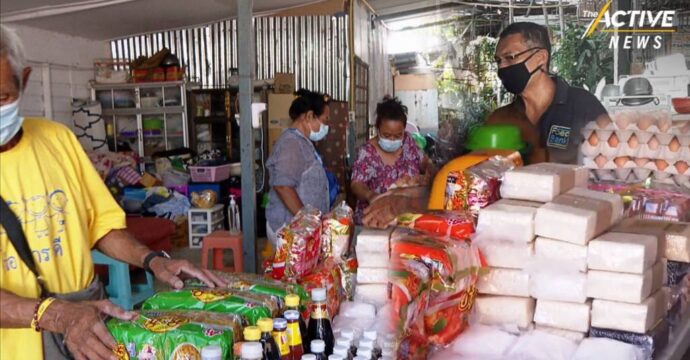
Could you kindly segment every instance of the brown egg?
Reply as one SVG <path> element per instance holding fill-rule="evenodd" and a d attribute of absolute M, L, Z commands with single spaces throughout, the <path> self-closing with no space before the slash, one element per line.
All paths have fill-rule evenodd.
<path fill-rule="evenodd" d="M 634 121 L 632 114 L 632 112 L 626 111 L 621 111 L 623 112 L 618 112 L 615 116 L 615 122 L 618 129 L 626 129 L 630 123 Z"/>
<path fill-rule="evenodd" d="M 630 162 L 630 157 L 626 156 L 621 156 L 623 157 L 618 157 L 614 159 L 614 162 L 618 168 L 622 168 L 629 160 Z"/>
<path fill-rule="evenodd" d="M 648 113 L 642 113 L 639 118 L 637 122 L 637 127 L 641 130 L 645 131 L 646 130 L 655 122 L 655 118 L 651 115 Z"/>
<path fill-rule="evenodd" d="M 613 148 L 617 148 L 620 143 L 618 136 L 614 133 L 609 137 L 608 142 L 609 146 Z"/>
<path fill-rule="evenodd" d="M 612 123 L 610 118 L 607 116 L 601 116 L 596 120 L 597 126 L 601 129 L 603 129 L 610 125 Z"/>
<path fill-rule="evenodd" d="M 636 135 L 634 134 L 633 134 L 628 141 L 628 145 L 631 149 L 635 149 L 638 148 L 639 144 L 639 141 Z"/>
<path fill-rule="evenodd" d="M 658 114 L 658 121 L 657 125 L 659 129 L 660 132 L 664 133 L 668 132 L 672 125 L 672 123 L 671 119 L 668 114 L 669 113 L 663 112 Z"/>
<path fill-rule="evenodd" d="M 607 163 L 608 159 L 604 156 L 600 154 L 594 160 L 598 168 L 602 168 Z"/>
<path fill-rule="evenodd" d="M 654 150 L 658 150 L 660 145 L 660 143 L 658 139 L 657 140 L 655 136 L 652 136 L 648 143 L 649 149 Z"/>
<path fill-rule="evenodd" d="M 683 161 L 679 161 L 675 163 L 675 167 L 679 175 L 682 175 L 686 173 L 690 167 L 687 162 Z"/>
<path fill-rule="evenodd" d="M 655 163 L 658 170 L 663 171 L 667 168 L 669 164 L 665 161 L 660 159 L 658 160 L 656 160 Z"/>
<path fill-rule="evenodd" d="M 681 146 L 679 140 L 675 137 L 674 137 L 669 144 L 668 147 L 671 152 L 677 152 L 679 151 Z"/>
<path fill-rule="evenodd" d="M 593 146 L 597 146 L 599 142 L 599 139 L 596 133 L 594 132 L 592 132 L 588 139 L 589 144 Z"/>
<path fill-rule="evenodd" d="M 647 158 L 638 158 L 634 159 L 635 164 L 639 167 L 642 167 L 649 162 L 649 159 Z"/>

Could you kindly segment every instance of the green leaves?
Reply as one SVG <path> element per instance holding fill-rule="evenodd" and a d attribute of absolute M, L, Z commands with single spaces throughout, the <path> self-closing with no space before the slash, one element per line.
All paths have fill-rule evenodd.
<path fill-rule="evenodd" d="M 592 91 L 594 90 L 598 82 L 602 77 L 606 77 L 610 82 L 613 71 L 613 55 L 612 50 L 608 48 L 609 38 L 607 34 L 598 32 L 585 39 L 581 39 L 584 32 L 584 27 L 578 26 L 571 26 L 566 29 L 564 36 L 556 44 L 552 62 L 554 71 L 572 85 L 582 87 L 586 87 Z"/>

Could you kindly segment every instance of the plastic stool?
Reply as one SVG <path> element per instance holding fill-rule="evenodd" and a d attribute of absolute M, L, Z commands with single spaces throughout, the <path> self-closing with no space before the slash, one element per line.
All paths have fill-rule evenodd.
<path fill-rule="evenodd" d="M 151 274 L 146 271 L 146 282 L 142 284 L 132 284 L 131 281 L 129 265 L 120 261 L 111 258 L 96 250 L 92 250 L 92 257 L 95 264 L 108 265 L 108 271 L 109 281 L 106 290 L 110 300 L 114 303 L 126 310 L 133 310 L 134 306 L 154 295 L 153 278 Z"/>
<path fill-rule="evenodd" d="M 202 243 L 202 249 L 201 264 L 202 268 L 209 269 L 209 249 L 213 252 L 212 269 L 228 272 L 239 272 L 243 271 L 243 237 L 241 231 L 233 234 L 226 230 L 218 230 L 204 237 Z M 227 249 L 232 250 L 233 256 L 233 266 L 229 267 L 225 267 L 223 263 L 223 250 Z"/>

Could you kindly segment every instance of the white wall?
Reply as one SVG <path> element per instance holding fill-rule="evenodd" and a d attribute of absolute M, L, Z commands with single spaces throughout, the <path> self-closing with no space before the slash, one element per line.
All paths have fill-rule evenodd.
<path fill-rule="evenodd" d="M 72 128 L 71 102 L 73 98 L 86 98 L 90 96 L 88 81 L 93 79 L 94 73 L 92 68 L 94 58 L 110 58 L 110 51 L 105 41 L 96 41 L 52 32 L 25 26 L 8 24 L 16 29 L 24 44 L 27 58 L 33 70 L 22 100 L 21 111 L 23 116 L 32 116 L 47 117 L 65 124 Z"/>

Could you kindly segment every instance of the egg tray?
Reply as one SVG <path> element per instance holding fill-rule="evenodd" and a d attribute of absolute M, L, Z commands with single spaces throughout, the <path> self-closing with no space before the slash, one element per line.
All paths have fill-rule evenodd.
<path fill-rule="evenodd" d="M 613 158 L 626 156 L 630 157 L 651 159 L 655 160 L 659 159 L 671 162 L 681 159 L 690 159 L 690 135 L 686 136 L 679 136 L 671 134 L 652 133 L 627 130 L 618 130 L 614 131 L 606 130 L 590 130 L 585 129 L 582 133 L 585 139 L 581 147 L 581 151 L 586 157 L 594 158 L 600 154 L 608 158 Z M 606 141 L 601 141 L 601 139 L 606 139 Z"/>
<path fill-rule="evenodd" d="M 630 183 L 638 183 L 644 181 L 650 177 L 658 183 L 681 186 L 690 189 L 690 175 L 673 175 L 665 172 L 655 171 L 648 169 L 635 167 L 637 168 L 606 169 L 591 169 L 590 177 L 595 181 L 616 181 Z"/>
<path fill-rule="evenodd" d="M 669 111 L 661 110 L 656 110 L 645 112 L 634 110 L 625 110 L 612 113 L 609 113 L 611 119 L 601 119 L 588 123 L 584 128 L 588 130 L 605 130 L 609 131 L 622 130 L 643 131 L 655 134 L 663 134 L 686 135 L 690 136 L 690 121 L 672 121 Z"/>

